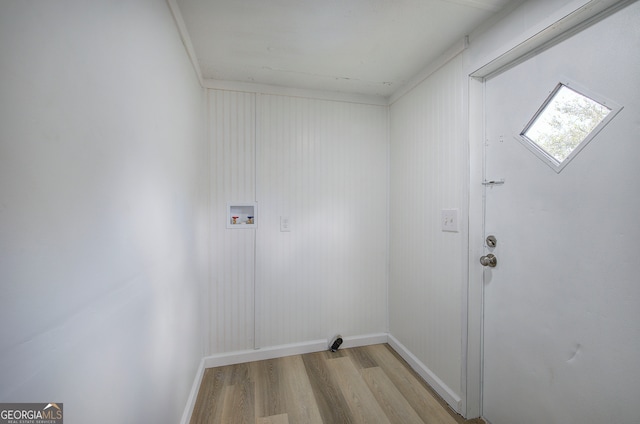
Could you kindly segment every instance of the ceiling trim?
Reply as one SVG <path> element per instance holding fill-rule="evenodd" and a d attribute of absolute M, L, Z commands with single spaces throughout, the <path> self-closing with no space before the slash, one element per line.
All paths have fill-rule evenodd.
<path fill-rule="evenodd" d="M 363 104 L 388 106 L 388 98 L 381 96 L 321 90 L 304 89 L 255 83 L 209 79 L 203 79 L 203 85 L 205 88 L 218 90 L 277 95 L 292 97 L 311 98 L 321 100 L 339 101 L 344 102 Z"/>
<path fill-rule="evenodd" d="M 465 6 L 473 7 L 484 10 L 495 12 L 499 11 L 505 2 L 500 0 L 443 0 L 450 3 L 459 4 Z"/>
<path fill-rule="evenodd" d="M 185 48 L 187 54 L 196 74 L 201 86 L 204 86 L 201 70 L 194 48 L 185 23 L 176 0 L 166 0 L 168 6 L 172 15 L 182 42 Z"/>
<path fill-rule="evenodd" d="M 389 96 L 389 105 L 391 105 L 410 92 L 429 77 L 465 50 L 468 46 L 468 37 L 464 37 L 453 45 L 446 51 L 426 66 L 423 70 L 413 77 L 404 85 Z"/>

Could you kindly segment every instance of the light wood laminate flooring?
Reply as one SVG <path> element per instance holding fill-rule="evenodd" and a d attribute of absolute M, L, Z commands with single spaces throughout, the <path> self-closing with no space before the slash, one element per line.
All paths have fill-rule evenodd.
<path fill-rule="evenodd" d="M 465 421 L 451 410 L 445 404 L 408 365 L 403 359 L 386 344 L 381 344 L 355 348 L 341 349 L 336 352 L 327 351 L 206 369 L 201 384 L 190 424 L 222 423 L 227 424 L 245 423 L 254 424 L 312 424 L 316 423 L 335 424 L 358 423 L 438 424 L 483 423 L 479 420 Z"/>

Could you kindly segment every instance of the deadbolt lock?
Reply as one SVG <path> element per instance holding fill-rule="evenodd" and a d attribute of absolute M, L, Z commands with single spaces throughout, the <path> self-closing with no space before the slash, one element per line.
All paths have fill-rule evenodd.
<path fill-rule="evenodd" d="M 497 244 L 497 240 L 495 236 L 491 235 L 488 235 L 486 239 L 486 245 L 491 248 L 495 247 Z"/>

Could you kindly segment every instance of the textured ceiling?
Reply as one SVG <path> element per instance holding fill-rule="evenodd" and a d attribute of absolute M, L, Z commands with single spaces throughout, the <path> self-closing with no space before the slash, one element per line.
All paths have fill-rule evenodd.
<path fill-rule="evenodd" d="M 217 80 L 247 82 L 289 87 L 363 94 L 387 97 L 400 88 L 436 58 L 507 4 L 508 0 L 251 0 L 177 0 L 204 78 Z"/>

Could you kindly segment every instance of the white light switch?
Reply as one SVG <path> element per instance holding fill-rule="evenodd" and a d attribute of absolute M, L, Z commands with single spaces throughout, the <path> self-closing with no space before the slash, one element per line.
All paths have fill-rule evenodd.
<path fill-rule="evenodd" d="M 459 232 L 458 225 L 458 209 L 443 209 L 441 217 L 441 227 L 442 231 L 455 232 Z"/>
<path fill-rule="evenodd" d="M 289 217 L 280 216 L 280 231 L 283 232 L 290 232 L 290 224 Z"/>

